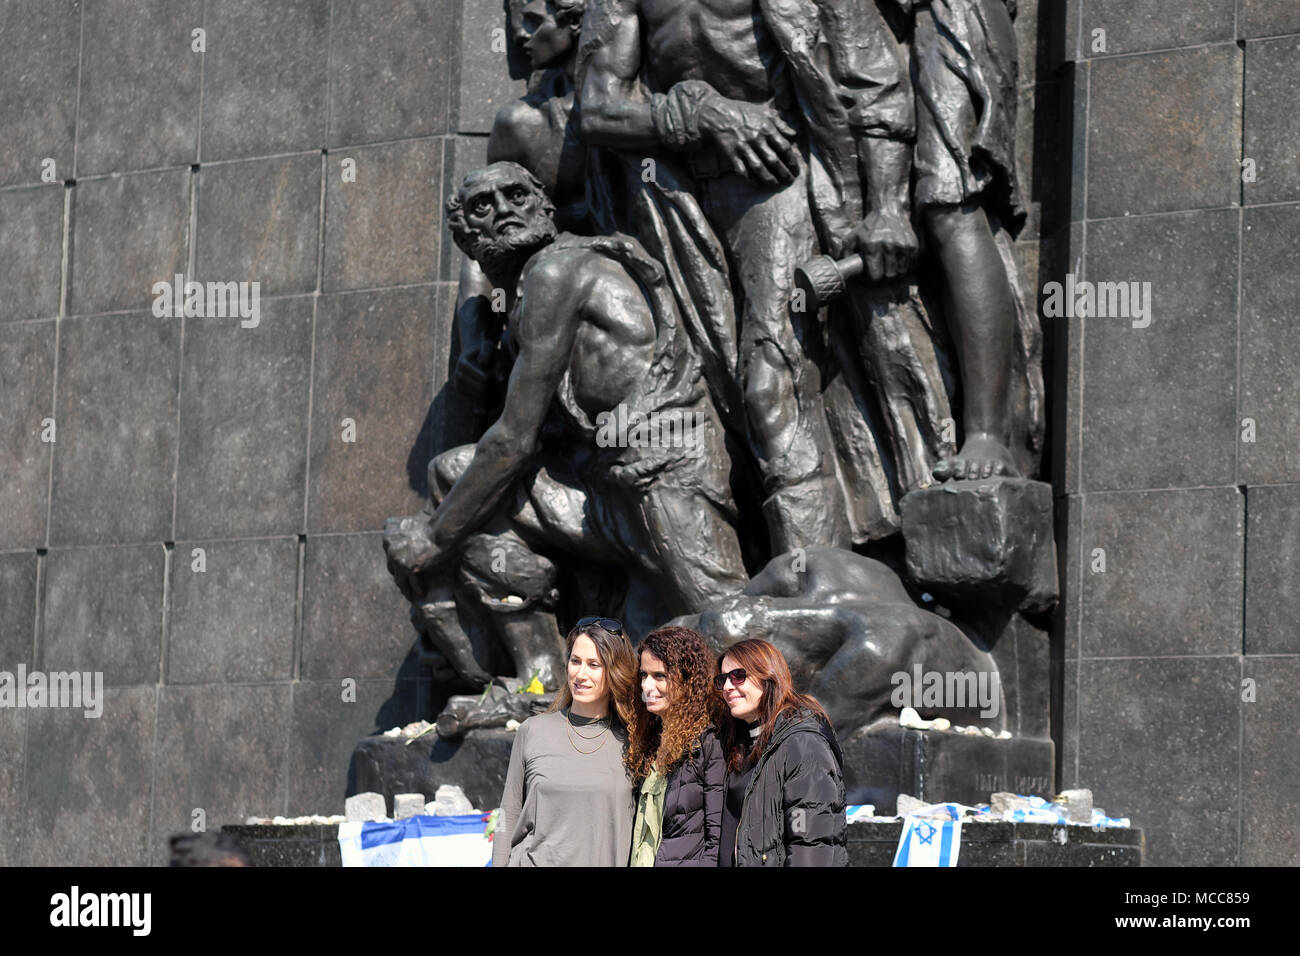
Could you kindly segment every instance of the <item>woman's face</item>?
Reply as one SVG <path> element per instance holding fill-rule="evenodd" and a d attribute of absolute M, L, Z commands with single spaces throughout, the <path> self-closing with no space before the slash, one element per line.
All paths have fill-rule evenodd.
<path fill-rule="evenodd" d="M 642 650 L 640 662 L 640 679 L 642 696 L 647 710 L 651 713 L 662 716 L 670 705 L 670 696 L 667 669 L 663 661 L 648 650 Z"/>
<path fill-rule="evenodd" d="M 568 663 L 568 677 L 570 689 L 574 700 L 584 704 L 598 704 L 607 696 L 604 666 L 600 658 L 595 643 L 584 633 L 575 639 Z"/>
<path fill-rule="evenodd" d="M 729 678 L 724 685 L 722 692 L 726 703 L 733 717 L 749 722 L 756 721 L 763 693 L 760 684 L 752 677 L 748 676 L 737 687 Z M 739 667 L 736 661 L 729 656 L 724 656 L 720 666 L 722 674 L 727 674 Z"/>

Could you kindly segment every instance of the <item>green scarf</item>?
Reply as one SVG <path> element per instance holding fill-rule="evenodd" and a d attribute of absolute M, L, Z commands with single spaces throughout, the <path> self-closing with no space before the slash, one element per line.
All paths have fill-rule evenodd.
<path fill-rule="evenodd" d="M 657 769 L 653 769 L 642 785 L 639 796 L 633 832 L 631 867 L 653 867 L 662 838 L 662 827 L 667 778 L 659 774 Z"/>

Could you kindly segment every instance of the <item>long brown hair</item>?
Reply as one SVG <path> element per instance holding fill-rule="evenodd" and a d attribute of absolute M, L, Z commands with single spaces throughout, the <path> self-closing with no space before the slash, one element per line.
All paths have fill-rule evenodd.
<path fill-rule="evenodd" d="M 567 665 L 577 638 L 586 635 L 593 643 L 604 668 L 605 688 L 610 697 L 611 724 L 617 723 L 622 729 L 630 726 L 632 715 L 631 699 L 635 696 L 636 677 L 638 670 L 638 658 L 624 632 L 614 633 L 594 623 L 571 630 L 566 639 L 565 657 L 566 677 L 547 712 L 559 711 L 572 706 L 573 698 L 567 674 Z"/>
<path fill-rule="evenodd" d="M 777 647 L 768 641 L 757 639 L 745 639 L 725 647 L 723 657 L 729 657 L 745 670 L 747 681 L 756 681 L 763 689 L 758 708 L 758 723 L 761 728 L 758 739 L 749 756 L 756 760 L 768 745 L 779 715 L 790 709 L 806 709 L 830 724 L 824 709 L 813 696 L 796 692 L 787 662 Z M 724 723 L 724 737 L 729 769 L 738 773 L 745 765 L 746 753 L 743 743 L 749 739 L 749 727 L 745 721 L 729 716 Z"/>
<path fill-rule="evenodd" d="M 661 774 L 666 774 L 696 748 L 705 729 L 710 723 L 719 724 L 722 715 L 719 699 L 712 686 L 717 669 L 717 658 L 699 633 L 689 628 L 670 626 L 657 629 L 646 636 L 637 647 L 638 669 L 641 652 L 647 651 L 663 662 L 668 676 L 669 707 L 663 718 L 648 711 L 638 687 L 634 695 L 625 765 L 635 779 L 643 780 L 655 766 Z"/>

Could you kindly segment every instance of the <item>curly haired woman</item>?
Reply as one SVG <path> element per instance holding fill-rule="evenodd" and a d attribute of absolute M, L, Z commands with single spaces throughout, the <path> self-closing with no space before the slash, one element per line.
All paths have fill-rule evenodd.
<path fill-rule="evenodd" d="M 723 715 L 720 700 L 713 687 L 717 659 L 700 634 L 687 628 L 669 626 L 650 632 L 639 645 L 641 695 L 634 702 L 625 762 L 631 776 L 640 784 L 632 847 L 632 866 L 717 866 L 724 795 L 725 758 L 715 729 Z"/>

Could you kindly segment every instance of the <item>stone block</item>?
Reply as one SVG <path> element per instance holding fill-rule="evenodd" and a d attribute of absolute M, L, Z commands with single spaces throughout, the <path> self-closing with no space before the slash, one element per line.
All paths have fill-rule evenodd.
<path fill-rule="evenodd" d="M 79 182 L 73 194 L 67 314 L 81 314 L 151 308 L 155 301 L 154 284 L 161 281 L 173 283 L 175 274 L 187 272 L 190 212 L 190 173 L 188 169 L 144 173 Z"/>
<path fill-rule="evenodd" d="M 421 793 L 399 793 L 393 795 L 394 813 L 394 819 L 402 819 L 425 814 L 425 796 Z M 359 799 L 356 797 L 351 797 L 348 801 Z"/>
<path fill-rule="evenodd" d="M 328 116 L 329 0 L 295 0 L 267 3 L 262 0 L 207 0 L 203 20 L 211 39 L 203 63 L 202 161 L 315 149 L 325 146 Z"/>
<path fill-rule="evenodd" d="M 364 783 L 359 788 L 349 784 L 356 777 L 349 769 L 349 759 L 358 741 L 382 729 L 405 725 L 420 716 L 415 712 L 416 680 L 357 679 L 354 686 L 345 686 L 340 679 L 296 682 L 293 686 L 293 715 L 288 744 L 290 774 L 288 816 L 343 813 L 345 795 L 373 788 Z M 402 793 L 422 789 L 419 785 L 398 787 Z"/>
<path fill-rule="evenodd" d="M 76 175 L 80 178 L 97 174 L 191 164 L 197 161 L 203 54 L 192 49 L 192 30 L 203 25 L 203 0 L 100 0 L 86 5 L 84 12 L 77 132 Z M 206 41 L 213 48 L 224 40 L 210 30 Z"/>
<path fill-rule="evenodd" d="M 1095 219 L 1235 204 L 1239 198 L 1239 177 L 1223 173 L 1237 167 L 1240 153 L 1241 101 L 1241 51 L 1233 44 L 1092 61 L 1088 161 L 1088 217 Z"/>
<path fill-rule="evenodd" d="M 419 512 L 424 505 L 427 484 L 429 409 L 432 395 L 435 288 L 429 287 L 322 296 L 319 301 L 316 333 L 311 443 L 308 526 L 311 531 L 344 531 L 381 530 L 387 517 Z"/>
<path fill-rule="evenodd" d="M 1048 484 L 1020 479 L 993 478 L 984 480 L 947 482 L 911 492 L 900 500 L 903 536 L 906 544 L 908 575 L 919 585 L 934 593 L 943 602 L 988 602 L 995 591 L 1004 608 L 1024 607 L 1038 612 L 1050 608 L 1057 598 L 1051 488 Z"/>
<path fill-rule="evenodd" d="M 54 415 L 55 322 L 24 322 L 0 326 L 0 405 L 6 412 L 0 419 L 0 445 L 5 451 L 0 457 L 0 546 L 6 549 L 35 548 L 46 544 L 50 465 L 54 444 L 41 440 L 48 427 L 43 422 Z M 57 425 L 53 437 L 58 438 Z"/>
<path fill-rule="evenodd" d="M 1081 660 L 1080 686 L 1079 780 L 1086 781 L 1110 817 L 1127 817 L 1146 834 L 1146 863 L 1158 866 L 1224 866 L 1236 863 L 1238 855 L 1238 765 L 1240 744 L 1239 667 L 1236 658 Z"/>
<path fill-rule="evenodd" d="M 1300 704 L 1294 690 L 1300 680 L 1300 659 L 1292 657 L 1248 658 L 1244 660 L 1243 676 L 1254 681 L 1253 699 L 1240 703 L 1243 723 L 1242 784 L 1242 844 L 1238 864 L 1242 866 L 1300 866 L 1300 832 L 1285 823 L 1294 811 L 1296 793 L 1300 791 L 1300 754 L 1296 746 L 1296 728 L 1300 721 Z"/>
<path fill-rule="evenodd" d="M 155 684 L 159 679 L 163 599 L 164 549 L 157 545 L 52 549 L 46 557 L 41 636 L 38 643 L 40 667 L 47 671 L 102 671 L 105 685 Z"/>
<path fill-rule="evenodd" d="M 301 675 L 309 680 L 331 677 L 378 678 L 396 675 L 413 654 L 417 634 L 409 619 L 409 604 L 397 590 L 387 570 L 381 533 L 311 536 L 306 543 L 303 590 L 303 625 Z"/>
<path fill-rule="evenodd" d="M 1240 441 L 1240 481 L 1245 484 L 1289 482 L 1300 480 L 1300 407 L 1294 399 L 1294 356 L 1300 353 L 1300 328 L 1291 316 L 1300 291 L 1300 277 L 1294 268 L 1294 251 L 1300 239 L 1300 204 L 1248 209 L 1244 212 L 1240 333 L 1241 421 L 1237 439 L 1254 438 Z M 1253 426 L 1253 437 L 1245 430 Z"/>
<path fill-rule="evenodd" d="M 1081 619 L 1081 657 L 1121 657 L 1237 654 L 1240 650 L 1244 532 L 1243 498 L 1236 488 L 1213 488 L 1087 495 L 1081 538 L 1084 560 Z"/>
<path fill-rule="evenodd" d="M 486 812 L 499 807 L 515 733 L 502 729 L 476 729 L 455 743 L 431 737 L 408 746 L 400 739 L 374 736 L 360 741 L 353 752 L 351 774 L 356 789 L 375 789 L 387 794 L 408 790 L 435 793 L 440 786 L 450 785 L 459 786 L 472 805 Z"/>
<path fill-rule="evenodd" d="M 1245 202 L 1252 204 L 1300 200 L 1300 152 L 1295 148 L 1300 139 L 1300 35 L 1247 43 L 1245 57 L 1245 98 L 1243 158 L 1255 161 L 1255 180 L 1242 183 Z"/>
<path fill-rule="evenodd" d="M 30 670 L 34 665 L 33 651 L 35 634 L 38 555 L 33 551 L 0 554 L 0 670 L 13 672 L 18 664 L 26 664 Z"/>
<path fill-rule="evenodd" d="M 506 38 L 510 36 L 507 15 L 507 4 L 502 0 L 462 0 L 459 13 L 458 73 L 454 79 L 456 95 L 452 128 L 454 132 L 484 134 L 489 133 L 497 111 L 511 101 L 524 95 L 526 83 L 511 78 L 509 48 L 502 50 L 496 40 L 496 30 L 504 29 Z"/>
<path fill-rule="evenodd" d="M 0 192 L 0 222 L 5 223 L 0 238 L 0 323 L 17 320 L 55 317 L 59 314 L 65 189 L 60 185 L 47 185 Z"/>
<path fill-rule="evenodd" d="M 50 520 L 50 541 L 55 545 L 167 540 L 171 537 L 177 438 L 177 403 L 181 320 L 155 317 L 148 312 L 63 320 L 60 331 L 56 451 L 53 472 L 53 501 Z"/>
<path fill-rule="evenodd" d="M 171 569 L 171 601 L 167 661 L 168 684 L 272 681 L 292 679 L 298 567 L 298 545 L 295 537 L 238 541 L 178 541 Z"/>
<path fill-rule="evenodd" d="M 347 797 L 345 801 L 345 814 L 349 822 L 361 822 L 387 819 L 384 795 L 379 793 L 369 792 L 359 794 Z"/>
<path fill-rule="evenodd" d="M 1300 32 L 1300 7 L 1287 0 L 1238 0 L 1238 36 L 1245 37 L 1273 36 Z"/>
<path fill-rule="evenodd" d="M 227 822 L 241 821 L 253 814 L 272 816 L 283 811 L 287 785 L 285 738 L 290 716 L 290 686 L 284 684 L 267 686 L 160 687 L 157 754 L 152 806 L 153 823 L 151 861 L 163 865 L 169 857 L 168 836 L 191 831 L 195 810 L 202 810 L 206 828 L 214 831 Z"/>
<path fill-rule="evenodd" d="M 75 125 L 81 37 L 81 0 L 12 0 L 0 6 L 0 186 L 41 181 L 43 159 L 53 159 L 55 176 L 61 181 L 73 175 Z"/>
<path fill-rule="evenodd" d="M 1146 316 L 1085 318 L 1082 409 L 1081 486 L 1086 491 L 1128 488 L 1190 487 L 1234 484 L 1238 436 L 1236 384 L 1237 211 L 1215 210 L 1088 224 L 1088 280 L 1099 290 L 1103 283 L 1120 283 L 1132 292 L 1132 282 L 1149 307 Z M 1107 311 L 1124 302 L 1106 293 Z"/>
<path fill-rule="evenodd" d="M 23 821 L 23 866 L 145 866 L 153 771 L 157 691 L 156 687 L 106 688 L 103 715 L 97 719 L 86 719 L 80 710 L 51 708 L 27 711 L 29 752 L 41 758 L 27 761 Z"/>
<path fill-rule="evenodd" d="M 1083 15 L 1083 43 L 1089 56 L 1127 54 L 1207 43 L 1228 42 L 1234 40 L 1235 0 L 1147 0 L 1139 4 L 1118 0 L 1085 0 Z M 1094 52 L 1092 46 L 1096 29 L 1105 30 L 1105 52 Z"/>
<path fill-rule="evenodd" d="M 451 19 L 450 0 L 357 0 L 333 5 L 330 68 L 331 105 L 330 144 L 336 146 L 443 134 L 447 129 Z"/>
<path fill-rule="evenodd" d="M 427 139 L 373 147 L 331 151 L 328 165 L 323 290 L 332 291 L 432 282 L 438 277 L 439 245 L 442 221 L 441 140 Z M 338 170 L 342 157 L 356 160 L 356 182 L 343 182 Z"/>
<path fill-rule="evenodd" d="M 242 319 L 187 319 L 180 416 L 181 431 L 176 508 L 176 536 L 192 538 L 295 534 L 303 529 L 305 499 L 313 313 L 313 298 L 308 296 L 262 301 L 258 326 L 244 329 Z"/>
<path fill-rule="evenodd" d="M 1295 623 L 1300 620 L 1300 485 L 1291 484 L 1278 486 L 1254 486 L 1247 489 L 1244 648 L 1246 654 L 1300 654 L 1300 636 Z"/>
<path fill-rule="evenodd" d="M 20 865 L 22 849 L 22 821 L 24 790 L 24 765 L 25 761 L 24 742 L 28 710 L 0 709 L 0 867 L 15 867 Z"/>
<path fill-rule="evenodd" d="M 258 281 L 261 297 L 311 292 L 316 288 L 319 244 L 321 158 L 317 152 L 286 157 L 204 166 L 198 174 L 198 218 L 195 278 L 200 281 Z"/>

